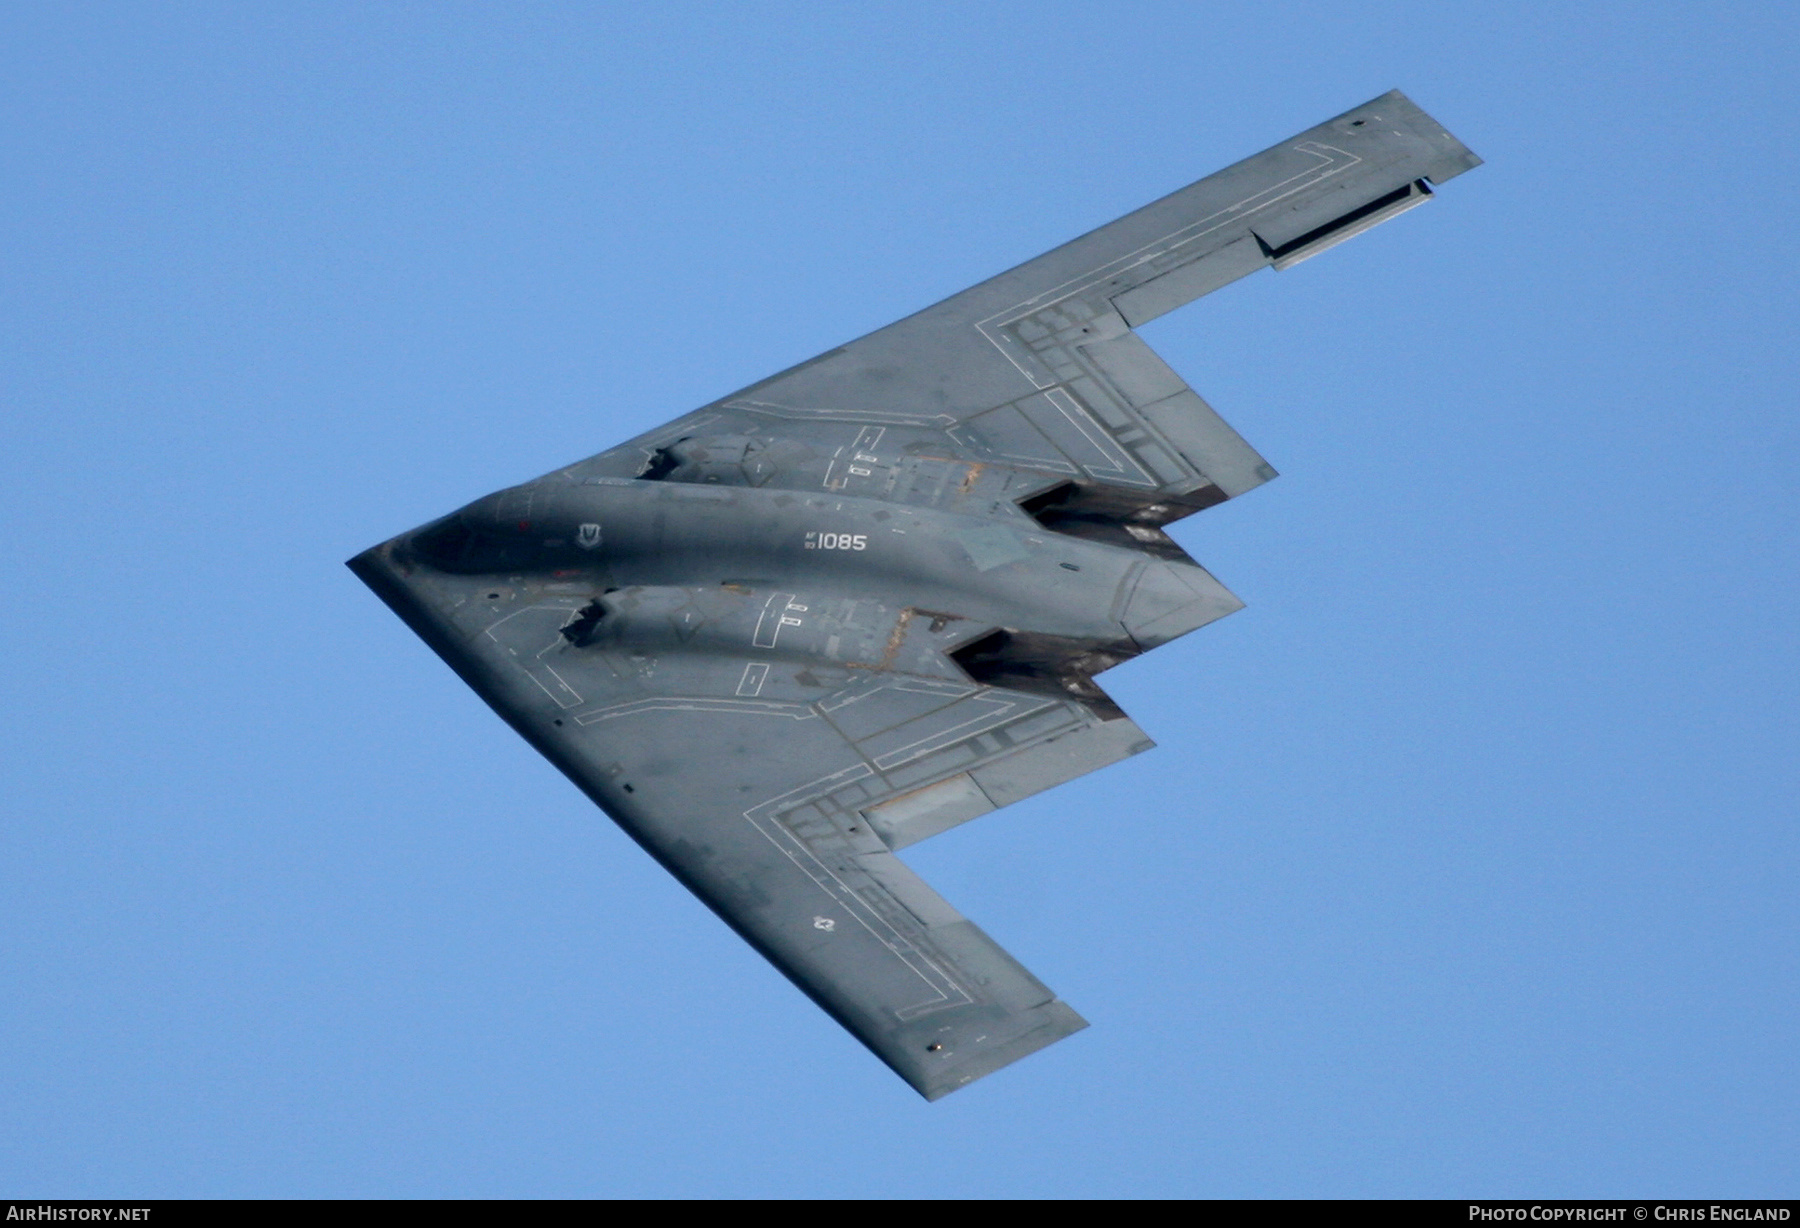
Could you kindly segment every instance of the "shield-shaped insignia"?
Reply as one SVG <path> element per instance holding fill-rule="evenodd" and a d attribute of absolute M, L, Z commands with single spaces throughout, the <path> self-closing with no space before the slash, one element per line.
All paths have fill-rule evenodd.
<path fill-rule="evenodd" d="M 602 526 L 596 523 L 584 523 L 579 526 L 577 536 L 577 543 L 581 548 L 591 550 L 600 545 L 602 540 Z"/>

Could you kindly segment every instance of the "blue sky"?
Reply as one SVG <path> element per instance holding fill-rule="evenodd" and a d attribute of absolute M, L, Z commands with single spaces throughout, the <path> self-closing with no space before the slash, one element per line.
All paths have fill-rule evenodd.
<path fill-rule="evenodd" d="M 1791 1196 L 1800 1142 L 1796 790 L 1796 175 L 1791 143 L 1800 17 L 1778 4 L 1070 4 L 13 6 L 0 10 L 1 501 L 10 568 L 0 774 L 0 1196 Z M 1488 160 L 1423 208 L 1289 272 L 1258 275 L 1146 327 L 1145 335 L 1285 476 L 1176 530 L 1249 608 L 1104 679 L 1161 749 L 975 822 L 908 852 L 912 865 L 1094 1023 L 1089 1030 L 933 1106 L 916 1097 L 684 892 L 502 724 L 343 568 L 343 558 L 472 498 L 583 456 L 913 310 L 1395 86 Z"/>

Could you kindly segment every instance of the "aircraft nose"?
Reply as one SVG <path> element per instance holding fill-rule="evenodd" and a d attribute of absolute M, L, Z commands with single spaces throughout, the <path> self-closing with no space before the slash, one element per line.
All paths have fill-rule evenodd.
<path fill-rule="evenodd" d="M 465 512 L 457 512 L 425 527 L 413 535 L 409 544 L 412 551 L 432 565 L 443 570 L 461 570 L 478 544 L 478 534 L 467 521 Z"/>
<path fill-rule="evenodd" d="M 456 571 L 485 570 L 496 563 L 496 550 L 505 555 L 523 532 L 528 532 L 532 526 L 528 507 L 522 507 L 517 488 L 484 497 L 417 532 L 410 541 L 412 550 L 429 563 L 443 570 Z"/>

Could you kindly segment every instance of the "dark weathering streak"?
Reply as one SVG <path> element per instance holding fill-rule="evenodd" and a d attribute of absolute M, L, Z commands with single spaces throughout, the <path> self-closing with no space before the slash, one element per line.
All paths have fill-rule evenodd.
<path fill-rule="evenodd" d="M 1285 268 L 1417 204 L 1478 159 L 1396 91 L 932 307 L 586 461 L 499 493 L 358 555 L 349 565 L 497 711 L 680 880 L 919 1092 L 933 1099 L 1086 1026 L 1075 1012 L 913 874 L 894 853 L 950 827 L 1151 746 L 1093 675 L 1241 607 L 1162 527 L 1268 481 L 1275 471 L 1133 333 L 1133 327 L 1261 267 Z"/>

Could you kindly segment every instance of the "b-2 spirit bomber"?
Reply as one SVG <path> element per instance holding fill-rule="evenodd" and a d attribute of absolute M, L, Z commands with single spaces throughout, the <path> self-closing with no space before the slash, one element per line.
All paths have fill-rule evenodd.
<path fill-rule="evenodd" d="M 1152 746 L 1093 680 L 1096 674 L 1239 609 L 1241 603 L 1165 534 L 1163 526 L 1268 482 L 1276 472 L 1134 334 L 1134 327 L 1258 269 L 1289 267 L 1414 206 L 1480 160 L 1399 92 L 1393 91 L 949 299 L 582 462 L 491 496 L 358 555 L 348 565 L 494 709 L 707 905 L 922 1095 L 935 1099 L 1086 1026 L 1076 1013 L 909 870 L 895 853 L 953 826 Z"/>

